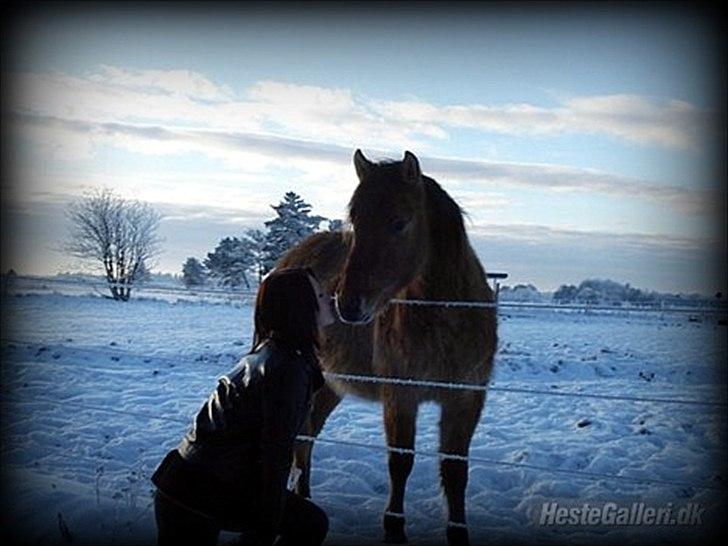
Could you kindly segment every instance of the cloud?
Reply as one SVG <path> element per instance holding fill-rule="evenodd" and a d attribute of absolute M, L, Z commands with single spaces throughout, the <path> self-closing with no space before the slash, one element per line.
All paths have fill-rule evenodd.
<path fill-rule="evenodd" d="M 711 210 L 720 197 L 708 190 L 693 190 L 568 166 L 466 160 L 435 157 L 433 142 L 450 137 L 448 130 L 460 127 L 518 135 L 544 135 L 568 132 L 605 134 L 630 141 L 680 148 L 695 148 L 704 132 L 711 114 L 683 101 L 661 101 L 633 95 L 613 95 L 566 98 L 553 109 L 524 104 L 489 105 L 461 104 L 438 106 L 417 99 L 382 101 L 358 95 L 347 89 L 285 83 L 265 79 L 239 92 L 190 70 L 138 70 L 104 65 L 80 77 L 62 73 L 19 73 L 7 77 L 11 91 L 5 108 L 23 122 L 23 131 L 59 160 L 89 160 L 100 144 L 108 144 L 149 156 L 200 153 L 230 168 L 262 174 L 282 162 L 298 170 L 303 178 L 319 182 L 349 166 L 352 149 L 359 146 L 385 156 L 379 150 L 421 149 L 425 171 L 443 180 L 475 182 L 487 191 L 498 185 L 630 197 L 662 203 L 679 212 L 700 213 Z"/>
<path fill-rule="evenodd" d="M 499 192 L 479 190 L 465 190 L 456 188 L 449 192 L 451 196 L 461 207 L 467 213 L 474 210 L 485 211 L 501 209 L 512 204 L 512 200 Z"/>
<path fill-rule="evenodd" d="M 320 141 L 333 141 L 351 145 L 384 145 L 399 149 L 418 141 L 426 146 L 421 137 L 446 138 L 447 134 L 443 129 L 435 126 L 427 120 L 402 120 L 382 117 L 373 106 L 373 102 L 365 97 L 355 95 L 351 90 L 345 89 L 290 84 L 272 81 L 262 81 L 254 85 L 248 92 L 248 96 L 264 108 L 268 120 L 274 127 L 292 135 L 307 138 L 313 137 Z"/>
<path fill-rule="evenodd" d="M 228 87 L 215 83 L 198 73 L 184 71 L 133 70 L 103 66 L 97 71 L 81 76 L 58 73 L 21 73 L 9 75 L 9 108 L 16 112 L 93 122 L 115 122 L 155 124 L 167 127 L 206 128 L 214 130 L 285 134 L 296 138 L 338 143 L 346 145 L 382 146 L 400 149 L 413 142 L 426 146 L 420 137 L 420 132 L 442 137 L 444 133 L 426 124 L 383 119 L 370 107 L 367 98 L 357 96 L 349 90 L 262 81 L 241 92 L 240 96 Z"/>
<path fill-rule="evenodd" d="M 101 65 L 98 72 L 88 74 L 88 80 L 102 86 L 108 86 L 148 94 L 165 95 L 169 97 L 187 97 L 195 101 L 204 103 L 211 102 L 227 102 L 233 100 L 234 92 L 230 87 L 213 82 L 201 74 L 187 70 L 138 70 Z"/>
<path fill-rule="evenodd" d="M 181 204 L 163 203 L 156 206 L 164 221 L 176 221 L 195 222 L 202 219 L 216 222 L 223 224 L 253 226 L 261 223 L 271 215 L 260 208 L 246 207 L 231 207 Z"/>
<path fill-rule="evenodd" d="M 437 106 L 423 101 L 385 101 L 374 104 L 374 108 L 385 118 L 400 123 L 426 123 L 431 134 L 435 134 L 444 127 L 460 127 L 519 136 L 538 136 L 560 134 L 601 134 L 640 144 L 695 151 L 703 142 L 709 126 L 710 114 L 684 101 L 650 99 L 640 96 L 619 94 L 615 95 L 576 97 L 563 100 L 558 106 L 551 108 L 537 107 L 529 104 L 481 105 L 453 105 Z"/>
<path fill-rule="evenodd" d="M 174 145 L 165 150 L 157 149 L 147 153 L 185 153 L 190 151 L 190 146 L 200 150 L 207 146 L 219 149 L 256 152 L 262 155 L 275 157 L 286 156 L 328 161 L 336 159 L 340 160 L 343 152 L 349 153 L 350 148 L 346 147 L 258 133 L 254 133 L 214 130 L 204 128 L 194 129 L 125 123 L 121 122 L 99 122 L 44 115 L 11 113 L 5 117 L 6 122 L 30 130 L 43 129 L 54 131 L 61 130 L 74 134 L 109 140 L 129 138 L 143 141 L 147 144 L 154 142 L 161 144 L 169 143 Z M 143 152 L 150 149 L 142 146 L 138 151 Z"/>
<path fill-rule="evenodd" d="M 19 73 L 8 76 L 13 111 L 99 122 L 110 121 L 139 122 L 251 132 L 278 132 L 297 138 L 336 143 L 342 145 L 402 149 L 413 145 L 426 151 L 437 141 L 449 138 L 452 129 L 464 128 L 527 137 L 560 134 L 600 134 L 640 144 L 680 149 L 697 149 L 704 139 L 712 114 L 686 102 L 623 94 L 568 97 L 549 108 L 527 104 L 456 104 L 436 105 L 417 98 L 384 101 L 358 94 L 349 89 L 295 84 L 268 80 L 260 81 L 237 93 L 228 86 L 213 81 L 201 74 L 187 70 L 138 70 L 104 65 L 80 77 L 62 73 Z"/>
<path fill-rule="evenodd" d="M 563 284 L 577 284 L 586 278 L 609 278 L 644 288 L 665 291 L 699 292 L 711 294 L 726 287 L 726 246 L 718 239 L 677 237 L 667 234 L 629 232 L 619 233 L 563 229 L 531 224 L 480 224 L 467 227 L 471 243 L 488 272 L 496 271 L 509 273 L 505 284 L 534 283 L 541 289 L 552 290 Z"/>
<path fill-rule="evenodd" d="M 629 197 L 654 202 L 660 202 L 679 212 L 695 214 L 706 212 L 713 212 L 721 197 L 716 191 L 677 187 L 611 174 L 589 169 L 583 169 L 559 165 L 476 161 L 461 159 L 433 158 L 423 158 L 422 163 L 424 170 L 437 178 L 478 182 L 491 187 L 503 184 L 510 186 L 541 189 L 562 192 L 595 193 L 620 197 Z"/>
<path fill-rule="evenodd" d="M 563 117 L 567 125 L 593 133 L 601 132 L 637 143 L 651 144 L 680 149 L 698 149 L 710 121 L 710 113 L 702 110 L 684 101 L 674 100 L 657 101 L 634 95 L 609 95 L 573 98 L 566 101 Z"/>
<path fill-rule="evenodd" d="M 580 244 L 587 244 L 591 246 L 608 246 L 617 245 L 634 250 L 648 250 L 667 249 L 677 251 L 685 251 L 697 248 L 706 248 L 720 244 L 717 239 L 703 238 L 678 237 L 662 233 L 657 234 L 633 232 L 608 232 L 567 229 L 541 225 L 520 223 L 500 224 L 481 224 L 468 228 L 475 235 L 482 238 L 494 238 L 515 241 L 525 241 L 536 244 L 544 243 L 561 245 Z"/>
<path fill-rule="evenodd" d="M 7 76 L 8 99 L 3 106 L 17 112 L 95 122 L 153 123 L 166 126 L 231 129 L 246 131 L 259 131 L 263 129 L 263 112 L 256 108 L 256 104 L 236 100 L 231 90 L 217 85 L 198 74 L 185 71 L 136 71 L 102 66 L 98 71 L 82 76 L 77 76 L 61 73 L 20 73 Z"/>
<path fill-rule="evenodd" d="M 155 154 L 180 154 L 195 151 L 226 162 L 231 166 L 257 169 L 263 171 L 273 165 L 286 165 L 300 170 L 309 180 L 327 183 L 321 176 L 323 171 L 339 177 L 348 171 L 349 177 L 339 183 L 349 188 L 353 176 L 351 166 L 352 148 L 344 146 L 264 134 L 203 129 L 168 128 L 159 126 L 111 122 L 92 122 L 48 116 L 21 114 L 11 114 L 6 117 L 7 123 L 37 131 L 46 128 L 57 139 L 59 131 L 66 132 L 75 139 L 84 135 L 95 142 L 124 147 L 140 153 Z M 420 161 L 425 172 L 446 184 L 456 184 L 460 181 L 478 184 L 480 190 L 488 192 L 505 187 L 528 188 L 560 192 L 594 193 L 613 196 L 635 198 L 650 202 L 660 202 L 679 212 L 697 214 L 713 211 L 717 203 L 723 203 L 715 191 L 692 189 L 664 185 L 587 169 L 558 165 L 495 162 L 421 156 Z M 369 155 L 381 157 L 387 154 L 373 149 Z M 474 197 L 471 191 L 463 189 L 461 193 Z"/>

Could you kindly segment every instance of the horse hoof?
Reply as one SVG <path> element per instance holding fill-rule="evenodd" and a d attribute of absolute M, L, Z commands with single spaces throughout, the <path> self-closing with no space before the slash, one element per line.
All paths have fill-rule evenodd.
<path fill-rule="evenodd" d="M 470 546 L 468 529 L 463 527 L 448 526 L 446 530 L 447 541 L 449 546 Z"/>
<path fill-rule="evenodd" d="M 405 523 L 405 519 L 402 517 L 398 517 L 389 515 L 385 515 L 383 520 L 384 532 L 385 533 L 382 542 L 392 544 L 403 544 L 408 542 L 404 529 Z"/>
<path fill-rule="evenodd" d="M 408 542 L 408 540 L 404 532 L 402 531 L 395 532 L 385 531 L 385 535 L 381 542 L 391 544 L 404 544 Z"/>

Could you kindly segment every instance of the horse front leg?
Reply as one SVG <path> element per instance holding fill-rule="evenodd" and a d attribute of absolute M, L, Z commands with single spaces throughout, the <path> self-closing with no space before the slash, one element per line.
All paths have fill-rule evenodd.
<path fill-rule="evenodd" d="M 384 406 L 384 424 L 388 446 L 409 449 L 414 449 L 415 431 L 418 403 L 412 392 L 406 388 L 390 386 L 385 386 L 382 391 L 382 395 Z M 410 453 L 402 453 L 390 451 L 388 455 L 388 462 L 390 481 L 389 499 L 383 519 L 384 535 L 383 542 L 388 543 L 406 543 L 404 507 L 404 499 L 406 484 L 414 463 L 414 455 Z"/>
<path fill-rule="evenodd" d="M 485 398 L 485 392 L 448 393 L 441 401 L 440 440 L 440 452 L 467 457 L 472 437 L 480 417 Z M 441 484 L 447 501 L 448 511 L 447 539 L 450 546 L 468 546 L 469 536 L 465 518 L 465 494 L 468 477 L 468 461 L 464 460 L 442 458 L 440 464 Z"/>
<path fill-rule="evenodd" d="M 323 428 L 328 417 L 343 399 L 326 383 L 321 388 L 314 397 L 311 412 L 301 432 L 308 436 L 317 437 Z M 313 446 L 313 441 L 297 441 L 294 450 L 294 467 L 301 471 L 295 489 L 296 493 L 306 498 L 310 498 L 310 486 L 311 458 Z"/>

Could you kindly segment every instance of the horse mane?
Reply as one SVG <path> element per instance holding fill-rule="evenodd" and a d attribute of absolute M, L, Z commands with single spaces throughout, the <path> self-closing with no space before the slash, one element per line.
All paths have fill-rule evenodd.
<path fill-rule="evenodd" d="M 435 180 L 423 174 L 422 180 L 425 187 L 426 205 L 432 228 L 430 232 L 431 241 L 436 255 L 454 257 L 462 257 L 467 248 L 467 236 L 463 220 L 464 211 Z"/>

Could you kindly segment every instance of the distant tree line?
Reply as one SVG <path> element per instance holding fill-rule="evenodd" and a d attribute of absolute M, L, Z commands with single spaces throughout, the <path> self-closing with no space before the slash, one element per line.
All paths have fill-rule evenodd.
<path fill-rule="evenodd" d="M 553 301 L 560 303 L 575 303 L 620 305 L 625 302 L 634 305 L 654 305 L 664 299 L 664 295 L 653 291 L 647 291 L 632 287 L 629 283 L 623 284 L 610 280 L 589 279 L 581 282 L 578 286 L 570 285 L 562 285 L 553 293 Z"/>
<path fill-rule="evenodd" d="M 513 286 L 504 285 L 500 287 L 499 297 L 500 301 L 523 302 L 535 302 L 546 303 L 550 301 L 559 304 L 576 304 L 626 306 L 647 306 L 664 305 L 675 306 L 713 304 L 722 304 L 722 293 L 717 293 L 713 299 L 697 293 L 691 294 L 665 293 L 640 289 L 632 286 L 628 283 L 623 284 L 607 279 L 587 279 L 577 285 L 569 284 L 563 284 L 552 294 L 541 292 L 532 284 L 517 284 Z"/>
<path fill-rule="evenodd" d="M 533 284 L 517 284 L 513 287 L 506 285 L 501 286 L 499 292 L 499 300 L 521 302 L 542 302 L 546 300 L 546 295 L 541 293 Z"/>
<path fill-rule="evenodd" d="M 185 286 L 189 287 L 201 286 L 211 282 L 223 286 L 251 289 L 254 283 L 259 283 L 263 276 L 273 269 L 279 258 L 289 249 L 310 235 L 319 230 L 322 223 L 326 223 L 329 230 L 336 231 L 342 229 L 342 221 L 311 214 L 312 207 L 297 193 L 288 191 L 278 205 L 270 205 L 275 212 L 275 217 L 265 222 L 263 229 L 249 229 L 239 236 L 228 236 L 219 241 L 216 247 L 201 261 L 194 257 L 187 258 L 182 269 L 182 276 Z"/>

